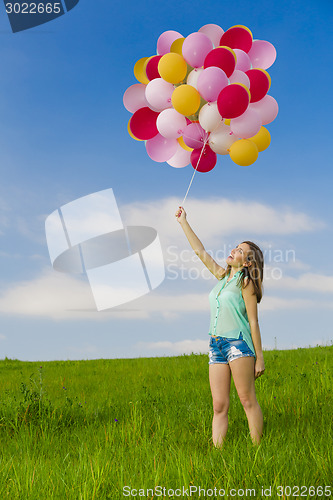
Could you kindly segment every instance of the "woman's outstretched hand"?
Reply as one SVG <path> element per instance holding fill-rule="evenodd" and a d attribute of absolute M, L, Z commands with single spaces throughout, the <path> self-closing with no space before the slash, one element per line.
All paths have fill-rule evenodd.
<path fill-rule="evenodd" d="M 177 210 L 175 215 L 179 223 L 181 223 L 185 221 L 186 219 L 186 213 L 183 207 L 179 207 L 179 209 Z"/>

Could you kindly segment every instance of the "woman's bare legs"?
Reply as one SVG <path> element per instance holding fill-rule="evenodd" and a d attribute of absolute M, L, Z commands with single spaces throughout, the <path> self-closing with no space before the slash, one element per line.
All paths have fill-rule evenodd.
<path fill-rule="evenodd" d="M 209 378 L 213 402 L 213 406 L 214 414 L 212 424 L 212 438 L 215 446 L 222 446 L 228 427 L 228 416 L 229 402 L 230 384 L 231 374 L 229 364 L 216 363 L 209 365 Z"/>
<path fill-rule="evenodd" d="M 261 409 L 256 398 L 255 388 L 254 367 L 254 357 L 241 357 L 230 362 L 230 367 L 235 385 L 241 402 L 244 408 L 248 421 L 251 438 L 254 444 L 259 444 L 261 439 L 263 427 L 263 417 Z"/>

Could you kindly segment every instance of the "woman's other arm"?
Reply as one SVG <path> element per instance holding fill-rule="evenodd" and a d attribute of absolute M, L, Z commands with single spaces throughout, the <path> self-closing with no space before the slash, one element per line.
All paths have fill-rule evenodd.
<path fill-rule="evenodd" d="M 248 285 L 242 289 L 242 292 L 247 312 L 249 322 L 250 326 L 252 339 L 255 350 L 256 355 L 255 372 L 255 378 L 256 378 L 263 374 L 265 370 L 265 366 L 264 361 L 262 347 L 261 336 L 258 319 L 257 302 L 257 297 L 254 290 L 254 285 L 250 279 Z"/>

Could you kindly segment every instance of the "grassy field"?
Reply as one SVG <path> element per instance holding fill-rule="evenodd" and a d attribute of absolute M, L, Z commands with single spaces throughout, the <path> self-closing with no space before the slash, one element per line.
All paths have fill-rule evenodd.
<path fill-rule="evenodd" d="M 208 355 L 193 355 L 176 357 L 31 363 L 5 359 L 0 362 L 1 384 L 0 418 L 1 452 L 0 499 L 68 499 L 183 498 L 330 498 L 333 492 L 332 443 L 332 364 L 333 346 L 285 351 L 268 351 L 264 352 L 266 372 L 256 383 L 258 399 L 264 414 L 264 437 L 259 447 L 254 447 L 250 438 L 245 414 L 232 383 L 228 435 L 223 449 L 214 449 L 211 438 L 212 405 L 208 377 Z"/>

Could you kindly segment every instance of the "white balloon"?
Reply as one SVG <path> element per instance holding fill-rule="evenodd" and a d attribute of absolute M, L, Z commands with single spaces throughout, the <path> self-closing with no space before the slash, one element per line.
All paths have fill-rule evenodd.
<path fill-rule="evenodd" d="M 223 155 L 229 154 L 229 149 L 232 144 L 238 139 L 231 131 L 230 127 L 222 123 L 216 131 L 212 132 L 209 138 L 209 145 L 214 152 Z"/>
<path fill-rule="evenodd" d="M 164 137 L 170 139 L 176 139 L 182 135 L 187 125 L 186 117 L 179 113 L 174 109 L 165 109 L 158 115 L 156 123 L 157 128 L 160 134 Z"/>
<path fill-rule="evenodd" d="M 211 132 L 217 129 L 222 122 L 222 118 L 218 110 L 217 101 L 212 103 L 208 103 L 204 105 L 201 109 L 199 113 L 199 122 L 202 128 L 207 132 Z"/>
<path fill-rule="evenodd" d="M 187 84 L 197 89 L 197 81 L 199 77 L 200 74 L 204 71 L 203 68 L 194 68 L 189 74 L 187 78 Z"/>
<path fill-rule="evenodd" d="M 173 92 L 175 88 L 172 84 L 167 82 L 161 78 L 156 78 L 148 83 L 145 89 L 145 98 L 149 105 L 157 111 L 161 111 L 168 108 L 172 107 L 171 97 Z"/>

